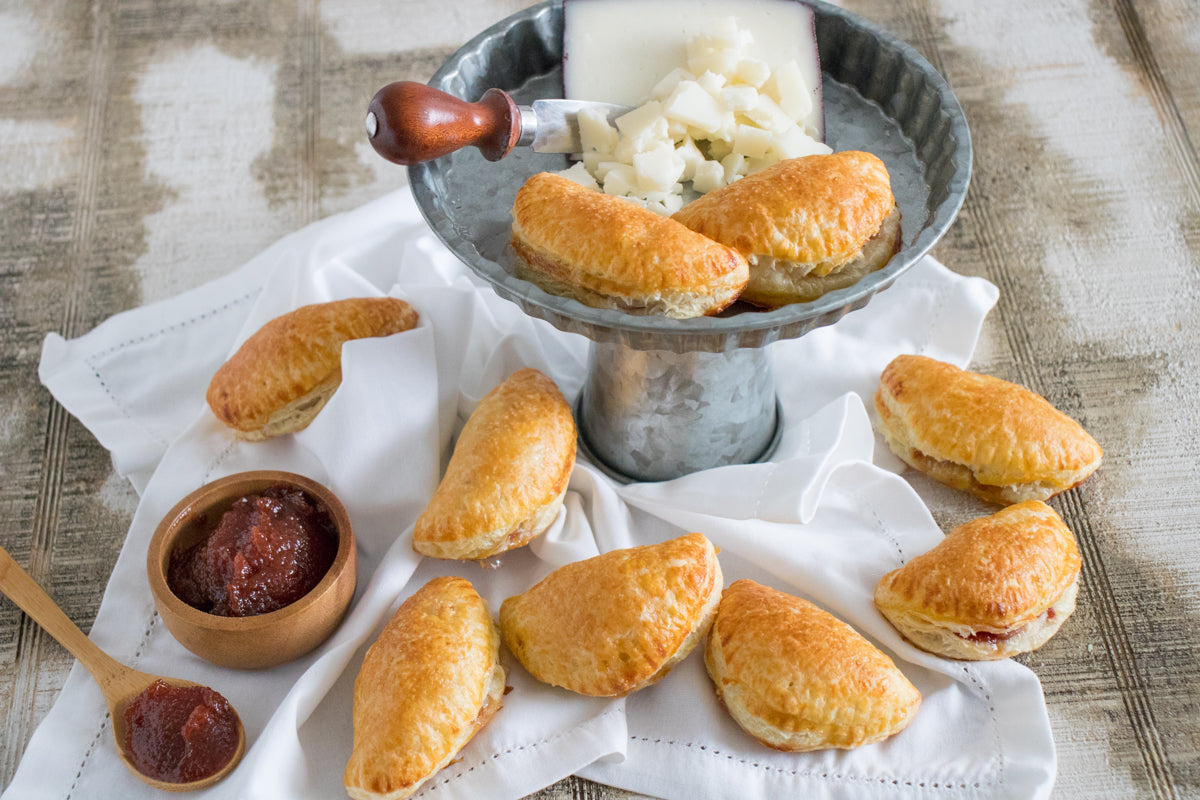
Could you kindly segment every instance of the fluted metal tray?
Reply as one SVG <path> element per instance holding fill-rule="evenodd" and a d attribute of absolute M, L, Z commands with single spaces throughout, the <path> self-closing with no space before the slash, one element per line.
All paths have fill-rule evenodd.
<path fill-rule="evenodd" d="M 952 223 L 965 196 L 972 166 L 969 131 L 960 106 L 944 79 L 914 49 L 855 15 L 818 0 L 804 0 L 814 10 L 823 77 L 827 142 L 836 150 L 859 149 L 874 153 L 887 164 L 902 214 L 902 247 L 887 266 L 850 286 L 812 301 L 765 312 L 739 303 L 718 317 L 678 320 L 594 308 L 546 292 L 513 274 L 508 249 L 511 204 L 524 179 L 539 171 L 565 169 L 569 164 L 566 156 L 539 154 L 520 148 L 498 162 L 487 162 L 473 147 L 409 168 L 410 183 L 422 213 L 440 238 L 502 296 L 519 304 L 529 314 L 602 343 L 617 343 L 639 350 L 722 352 L 763 345 L 833 323 L 889 285 L 930 249 Z M 542 97 L 562 97 L 561 71 L 563 16 L 561 0 L 550 0 L 509 17 L 484 31 L 453 54 L 429 81 L 431 85 L 473 102 L 491 87 L 504 88 L 523 104 Z"/>

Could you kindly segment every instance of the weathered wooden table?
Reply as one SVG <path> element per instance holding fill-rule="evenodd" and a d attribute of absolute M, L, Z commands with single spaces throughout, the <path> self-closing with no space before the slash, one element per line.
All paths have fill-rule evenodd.
<path fill-rule="evenodd" d="M 1200 5 L 1192 0 L 847 0 L 842 4 L 912 44 L 944 74 L 966 109 L 975 151 L 973 182 L 959 219 L 934 253 L 959 273 L 986 277 L 1001 289 L 973 366 L 1038 390 L 1085 425 L 1106 448 L 1105 466 L 1082 487 L 1053 502 L 1080 540 L 1084 563 L 1079 612 L 1054 640 L 1024 660 L 1043 681 L 1059 755 L 1056 797 L 1200 797 L 1200 251 Z M 42 338 L 49 330 L 76 337 L 116 312 L 178 293 L 234 268 L 284 234 L 402 185 L 405 172 L 375 157 L 362 136 L 362 113 L 374 89 L 394 79 L 426 79 L 454 49 L 488 24 L 528 4 L 520 0 L 272 0 L 243 4 L 185 0 L 5 0 L 0 9 L 0 541 L 87 630 L 136 505 L 135 491 L 113 473 L 106 451 L 41 387 L 36 373 Z M 73 659 L 9 603 L 0 601 L 0 787 L 9 782 L 32 731 L 55 698 Z M 908 473 L 940 524 L 957 525 L 975 511 L 959 496 Z M 543 797 L 616 797 L 624 794 L 571 778 L 541 793 Z"/>

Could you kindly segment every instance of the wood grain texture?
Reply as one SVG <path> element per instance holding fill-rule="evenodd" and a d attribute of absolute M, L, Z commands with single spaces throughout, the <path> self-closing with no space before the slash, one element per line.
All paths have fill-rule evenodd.
<path fill-rule="evenodd" d="M 1000 287 L 1000 302 L 988 318 L 972 368 L 1027 385 L 1082 422 L 1105 448 L 1106 464 L 1083 486 L 1051 502 L 1077 535 L 1084 563 L 1079 609 L 1053 641 L 1021 659 L 1042 679 L 1058 751 L 1057 797 L 1200 798 L 1200 400 L 1200 157 L 1200 5 L 1192 0 L 841 0 L 843 5 L 911 43 L 945 75 L 966 110 L 975 149 L 973 182 L 962 213 L 934 253 L 959 273 L 985 277 Z M 362 111 L 377 88 L 393 80 L 426 80 L 454 48 L 529 0 L 442 2 L 435 0 L 284 0 L 214 5 L 200 0 L 11 0 L 0 9 L 0 503 L 0 542 L 87 631 L 137 502 L 93 436 L 55 404 L 36 377 L 44 333 L 79 335 L 116 312 L 175 294 L 229 271 L 283 235 L 317 218 L 354 207 L 402 184 L 404 172 L 374 155 L 362 137 Z M 56 697 L 73 660 L 5 600 L 0 605 L 0 787 L 8 784 L 33 729 Z M 979 503 L 909 472 L 910 480 L 945 529 L 987 512 Z M 632 795 L 571 777 L 534 797 L 610 800 Z"/>
<path fill-rule="evenodd" d="M 988 322 L 980 369 L 1024 383 L 1085 423 L 1112 456 L 1101 480 L 1063 496 L 1055 505 L 1079 538 L 1084 560 L 1083 596 L 1084 622 L 1025 660 L 1043 679 L 1060 749 L 1059 795 L 1177 797 L 1197 794 L 1194 746 L 1184 731 L 1195 726 L 1196 699 L 1182 699 L 1168 674 L 1195 681 L 1195 587 L 1177 593 L 1174 578 L 1195 574 L 1195 555 L 1154 546 L 1159 519 L 1196 508 L 1173 488 L 1195 482 L 1195 448 L 1177 428 L 1194 431 L 1196 413 L 1177 405 L 1183 385 L 1177 347 L 1196 337 L 1182 323 L 1196 314 L 1194 224 L 1196 205 L 1191 183 L 1186 130 L 1132 5 L 1017 4 L 1005 8 L 1025 31 L 1001 20 L 966 20 L 978 7 L 943 2 L 929 28 L 951 32 L 951 40 L 930 56 L 959 92 L 976 137 L 975 177 L 962 217 L 937 254 L 957 269 L 981 274 L 1001 287 L 1000 303 Z M 1167 234 L 1164 239 L 1139 226 L 1135 208 L 1156 195 L 1155 211 L 1166 216 L 1147 222 Z M 1140 516 L 1123 506 L 1149 498 L 1126 490 L 1130 481 L 1159 501 Z M 1169 216 L 1191 218 L 1175 251 Z M 1105 730 L 1098 741 L 1083 744 L 1075 731 L 1098 725 Z M 1133 143 L 1156 151 L 1143 159 L 1121 152 Z M 1069 98 L 1086 83 L 1106 90 Z M 1177 287 L 1176 303 L 1162 304 L 1168 286 Z M 1147 569 L 1171 581 L 1145 581 Z M 1151 487 L 1149 474 L 1160 470 L 1161 484 Z"/>

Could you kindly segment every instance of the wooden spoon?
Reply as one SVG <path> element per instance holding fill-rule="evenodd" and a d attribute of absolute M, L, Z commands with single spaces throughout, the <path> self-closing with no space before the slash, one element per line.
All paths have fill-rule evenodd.
<path fill-rule="evenodd" d="M 0 590 L 71 653 L 89 672 L 97 682 L 105 700 L 111 718 L 117 753 L 128 768 L 146 783 L 158 789 L 175 792 L 198 790 L 212 785 L 230 773 L 240 760 L 245 751 L 245 732 L 236 711 L 238 739 L 235 751 L 228 763 L 212 775 L 196 781 L 176 783 L 159 780 L 140 772 L 130 760 L 124 749 L 126 726 L 124 711 L 127 705 L 157 679 L 178 687 L 194 687 L 200 685 L 189 681 L 163 677 L 138 671 L 118 663 L 92 642 L 4 549 L 0 547 Z"/>

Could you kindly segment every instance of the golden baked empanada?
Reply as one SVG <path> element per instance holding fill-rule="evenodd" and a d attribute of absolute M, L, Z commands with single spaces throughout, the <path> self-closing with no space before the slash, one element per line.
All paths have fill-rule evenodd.
<path fill-rule="evenodd" d="M 1078 423 L 1029 390 L 998 378 L 963 370 L 950 364 L 919 355 L 900 355 L 883 370 L 875 400 L 879 428 L 894 453 L 911 466 L 956 489 L 963 490 L 991 503 L 1006 504 L 1032 499 L 1044 500 L 1085 480 L 1103 460 L 1101 447 Z"/>
<path fill-rule="evenodd" d="M 878 742 L 904 729 L 914 718 L 921 702 L 920 693 L 886 655 L 877 649 L 851 627 L 807 601 L 744 578 L 731 584 L 724 592 L 706 645 L 705 662 L 717 694 L 735 721 L 750 734 L 772 748 L 788 751 L 806 751 L 830 748 L 847 749 Z"/>
<path fill-rule="evenodd" d="M 303 306 L 269 321 L 248 338 L 212 378 L 205 397 L 213 413 L 240 438 L 253 441 L 300 430 L 307 426 L 337 389 L 341 381 L 341 345 L 352 339 L 387 336 L 414 328 L 419 315 L 407 302 L 389 297 L 347 299 Z"/>
<path fill-rule="evenodd" d="M 916 646 L 939 655 L 968 660 L 998 660 L 1039 647 L 1053 635 L 1074 610 L 1081 561 L 1074 536 L 1054 510 L 1040 501 L 1026 501 L 957 527 L 935 547 L 884 576 L 875 587 L 875 604 L 888 620 Z"/>
<path fill-rule="evenodd" d="M 413 546 L 418 553 L 440 558 L 476 560 L 523 545 L 547 529 L 557 516 L 576 458 L 576 428 L 570 408 L 555 383 L 537 369 L 525 368 L 514 373 L 481 400 L 462 430 L 442 481 L 414 527 Z"/>
<path fill-rule="evenodd" d="M 715 314 L 733 302 L 748 280 L 748 265 L 741 255 L 631 201 L 584 187 L 557 174 L 539 173 L 529 178 L 515 196 L 510 244 L 519 259 L 517 274 L 551 293 L 569 297 L 590 306 L 615 308 L 637 314 L 658 314 L 680 319 Z"/>
<path fill-rule="evenodd" d="M 749 279 L 740 299 L 769 308 L 815 299 L 830 291 L 854 284 L 865 275 L 884 266 L 900 246 L 900 212 L 895 202 L 886 165 L 872 154 L 856 150 L 784 160 L 695 199 L 671 217 L 698 232 L 741 253 L 749 262 Z"/>
<path fill-rule="evenodd" d="M 505 643 L 530 674 L 542 682 L 589 696 L 620 697 L 656 682 L 699 643 L 711 623 L 723 582 L 715 548 L 702 534 L 692 533 L 663 543 L 613 551 L 561 567 L 523 593 L 504 600 L 499 611 L 500 627 Z"/>
<path fill-rule="evenodd" d="M 344 774 L 344 784 L 350 796 L 358 800 L 399 800 L 416 792 L 429 777 L 450 763 L 475 733 L 489 721 L 502 704 L 506 677 L 499 663 L 499 635 L 487 606 L 468 581 L 457 577 L 440 577 L 429 581 L 403 603 L 368 650 L 355 682 L 353 702 L 353 750 Z"/>

